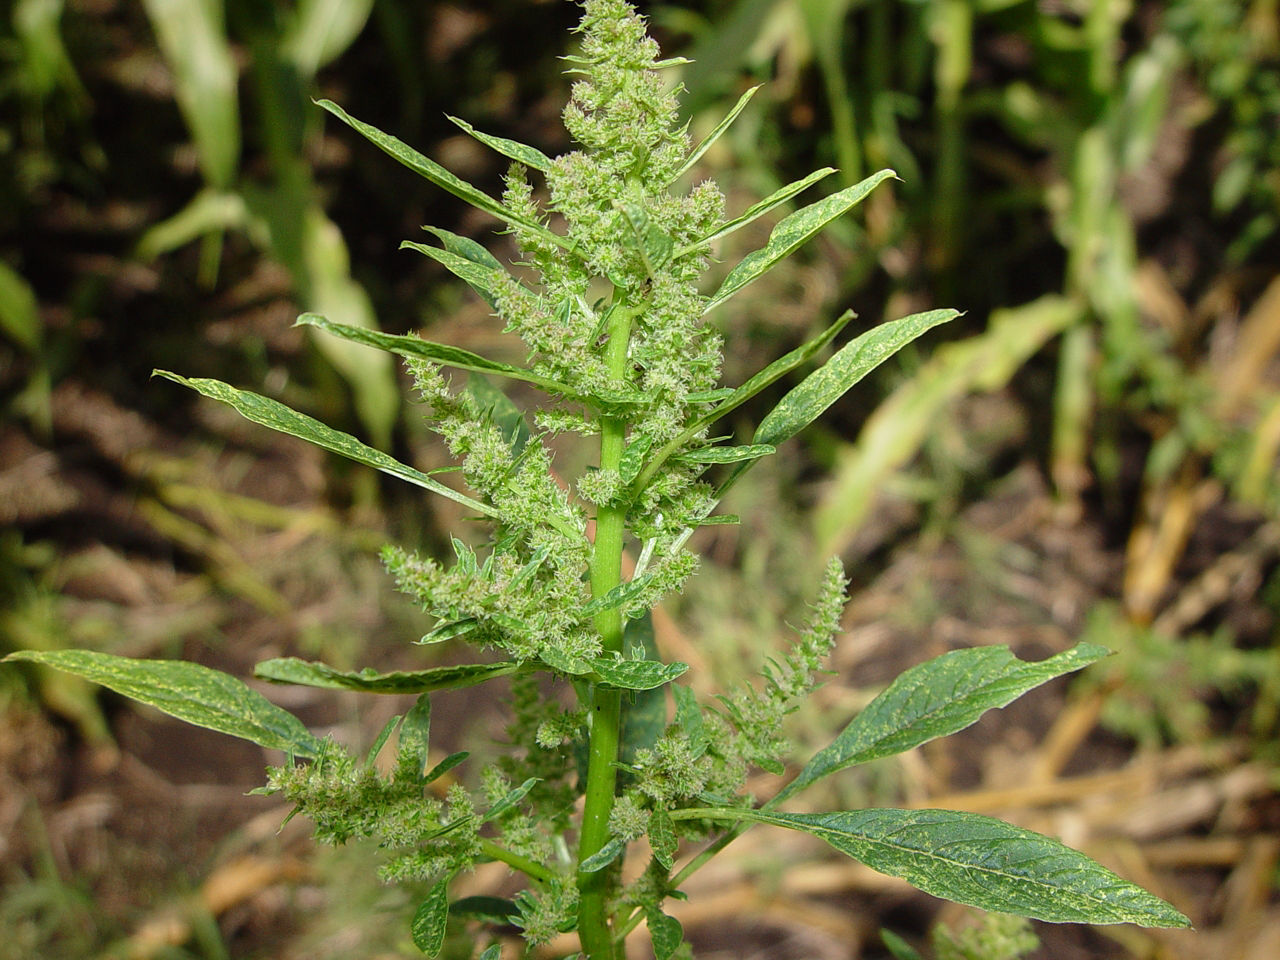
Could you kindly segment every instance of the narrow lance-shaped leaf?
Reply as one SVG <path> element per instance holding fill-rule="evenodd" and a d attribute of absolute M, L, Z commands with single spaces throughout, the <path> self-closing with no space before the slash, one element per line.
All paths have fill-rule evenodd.
<path fill-rule="evenodd" d="M 787 373 L 804 363 L 825 346 L 855 317 L 853 311 L 847 310 L 817 336 L 769 364 L 731 392 L 710 411 L 693 422 L 675 438 L 664 445 L 649 461 L 637 478 L 630 485 L 633 490 L 643 490 L 669 456 L 703 430 L 765 389 Z M 647 447 L 639 453 L 640 457 L 647 453 Z"/>
<path fill-rule="evenodd" d="M 897 174 L 887 169 L 874 174 L 857 184 L 791 213 L 774 227 L 765 246 L 747 255 L 733 269 L 707 304 L 705 310 L 709 311 L 725 301 L 792 253 L 823 228 L 844 214 L 863 199 L 881 182 Z"/>
<path fill-rule="evenodd" d="M 472 185 L 462 180 L 446 169 L 405 144 L 397 138 L 351 116 L 340 106 L 326 99 L 316 103 L 408 168 L 480 210 L 487 212 L 507 223 L 521 226 L 556 244 L 564 245 L 564 241 L 540 224 L 520 217 L 495 199 Z"/>
<path fill-rule="evenodd" d="M 433 958 L 439 955 L 444 943 L 449 908 L 448 897 L 448 877 L 436 883 L 416 911 L 411 923 L 411 934 L 414 944 L 429 957 Z"/>
<path fill-rule="evenodd" d="M 400 671 L 381 673 L 369 668 L 359 671 L 341 671 L 322 663 L 289 657 L 273 659 L 259 663 L 255 668 L 255 676 L 272 682 L 330 689 L 343 689 L 382 694 L 405 694 L 471 687 L 493 678 L 510 675 L 521 670 L 521 665 L 515 662 L 445 666 L 416 671 Z"/>
<path fill-rule="evenodd" d="M 429 756 L 431 704 L 429 696 L 425 692 L 417 698 L 414 705 L 405 716 L 399 735 L 398 747 L 400 754 L 409 754 L 417 758 L 415 773 L 420 776 L 425 771 Z"/>
<path fill-rule="evenodd" d="M 770 803 L 771 807 L 821 778 L 854 765 L 906 751 L 938 737 L 950 735 L 975 723 L 987 710 L 1005 706 L 1028 691 L 1052 679 L 1080 669 L 1110 654 L 1105 647 L 1083 642 L 1069 650 L 1037 663 L 1017 659 L 1004 645 L 954 651 L 908 669 L 861 711 L 830 745 L 815 755 L 781 794 Z"/>
<path fill-rule="evenodd" d="M 532 789 L 541 779 L 536 777 L 526 779 L 523 783 L 512 789 L 482 815 L 481 820 L 486 821 L 496 820 L 515 807 Z"/>
<path fill-rule="evenodd" d="M 765 198 L 750 206 L 740 215 L 724 223 L 709 235 L 678 249 L 674 255 L 678 257 L 722 238 L 746 226 L 819 181 L 836 172 L 835 168 L 823 167 L 801 179 L 783 186 Z"/>
<path fill-rule="evenodd" d="M 446 115 L 448 119 L 471 136 L 500 154 L 531 168 L 544 172 L 550 169 L 552 162 L 550 158 L 534 147 L 512 140 L 487 134 L 477 130 L 468 122 L 454 116 Z"/>
<path fill-rule="evenodd" d="M 1053 922 L 1107 924 L 1128 922 L 1153 927 L 1189 928 L 1191 921 L 1169 904 L 1052 838 L 977 814 L 943 810 L 869 809 L 837 813 L 792 814 L 732 809 L 678 810 L 671 815 L 677 819 L 705 818 L 771 824 L 811 834 L 879 872 L 902 879 L 931 895 L 984 909 Z"/>
<path fill-rule="evenodd" d="M 187 378 L 164 370 L 156 370 L 152 373 L 186 386 L 208 397 L 228 404 L 249 420 L 296 437 L 444 496 L 486 516 L 497 517 L 497 512 L 492 508 L 445 486 L 424 473 L 402 463 L 346 433 L 334 429 L 275 400 L 247 391 L 240 390 L 221 381 L 202 378 Z"/>
<path fill-rule="evenodd" d="M 412 335 L 396 335 L 335 322 L 314 313 L 304 313 L 298 317 L 296 324 L 313 326 L 346 340 L 374 347 L 404 357 L 420 359 L 459 369 L 495 375 L 528 382 L 550 391 L 573 394 L 570 387 L 515 366 L 498 361 L 494 361 L 459 347 L 428 341 Z"/>
<path fill-rule="evenodd" d="M 768 443 L 736 446 L 714 446 L 695 449 L 672 458 L 678 461 L 702 464 L 717 464 L 732 463 L 755 459 L 774 454 L 777 449 Z"/>
<path fill-rule="evenodd" d="M 744 92 L 735 105 L 730 111 L 701 143 L 693 150 L 679 170 L 671 178 L 669 183 L 673 183 L 691 169 L 720 137 L 725 133 L 758 91 L 762 85 L 757 85 Z"/>
<path fill-rule="evenodd" d="M 298 757 L 315 758 L 323 742 L 309 732 L 298 718 L 277 706 L 233 676 L 198 664 L 183 661 L 142 660 L 85 650 L 60 650 L 52 651 L 16 651 L 3 660 L 40 663 L 83 678 L 191 724 L 245 739 L 267 748 L 289 752 Z"/>
<path fill-rule="evenodd" d="M 496 304 L 497 296 L 495 290 L 496 284 L 500 282 L 503 272 L 500 266 L 496 268 L 484 262 L 480 262 L 468 256 L 457 253 L 448 248 L 442 249 L 414 241 L 403 240 L 398 249 L 412 249 L 440 263 L 474 289 L 485 300 L 492 305 Z"/>
<path fill-rule="evenodd" d="M 439 227 L 423 226 L 424 230 L 436 236 L 441 242 L 444 248 L 451 253 L 464 258 L 484 268 L 495 271 L 501 271 L 505 269 L 502 265 L 484 246 L 469 238 L 458 235 Z M 488 286 L 479 286 L 472 284 L 472 288 L 485 300 L 492 309 L 497 310 L 497 296 Z"/>

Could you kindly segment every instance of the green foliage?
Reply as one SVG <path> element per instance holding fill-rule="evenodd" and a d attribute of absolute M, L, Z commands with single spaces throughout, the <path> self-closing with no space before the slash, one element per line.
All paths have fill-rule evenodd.
<path fill-rule="evenodd" d="M 940 897 L 1056 921 L 1187 926 L 1177 910 L 1054 840 L 984 817 L 946 811 L 868 810 L 794 815 L 774 808 L 819 778 L 961 729 L 1035 686 L 1097 660 L 1105 651 L 1087 644 L 1032 665 L 999 648 L 955 652 L 906 672 L 763 806 L 744 790 L 751 769 L 785 773 L 784 719 L 815 689 L 838 628 L 847 582 L 835 558 L 814 588 L 815 602 L 790 651 L 764 668 L 759 683 L 736 686 L 708 704 L 675 682 L 689 667 L 662 659 L 648 613 L 697 570 L 690 534 L 711 519 L 730 483 L 817 419 L 863 377 L 957 311 L 932 309 L 865 330 L 808 373 L 763 417 L 748 444 L 722 443 L 709 429 L 741 404 L 821 353 L 852 318 L 847 312 L 814 339 L 733 388 L 720 386 L 721 336 L 705 319 L 709 311 L 761 277 L 894 175 L 886 169 L 782 218 L 763 247 L 740 260 L 711 295 L 703 292 L 716 240 L 823 178 L 821 170 L 730 219 L 714 182 L 671 191 L 729 120 L 692 148 L 656 45 L 625 0 L 584 0 L 580 53 L 566 59 L 579 78 L 562 117 L 578 148 L 553 159 L 515 142 L 466 131 L 514 162 L 500 198 L 482 192 L 398 140 L 325 101 L 320 105 L 408 168 L 496 219 L 520 248 L 519 278 L 474 243 L 437 228 L 440 247 L 406 242 L 468 283 L 528 348 L 524 367 L 498 363 L 464 350 L 307 316 L 301 322 L 406 358 L 428 422 L 457 461 L 460 491 L 277 402 L 215 381 L 164 374 L 270 428 L 291 434 L 457 502 L 479 517 L 488 539 L 453 540 L 453 563 L 394 546 L 382 553 L 389 574 L 433 621 L 423 643 L 460 640 L 505 659 L 412 672 L 346 671 L 290 658 L 261 664 L 258 675 L 279 682 L 421 696 L 403 720 L 389 773 L 372 763 L 398 726 L 389 722 L 365 758 L 308 733 L 299 721 L 232 678 L 198 666 L 66 652 L 18 654 L 89 678 L 182 717 L 289 753 L 261 791 L 281 795 L 314 823 L 321 842 L 373 839 L 386 853 L 381 878 L 430 886 L 411 922 L 412 939 L 427 956 L 443 950 L 450 913 L 516 925 L 531 947 L 574 929 L 591 960 L 612 960 L 642 920 L 659 958 L 690 955 L 679 924 L 661 909 L 683 879 L 750 825 L 766 824 L 818 835 L 838 850 Z M 468 786 L 442 778 L 466 758 L 455 753 L 427 771 L 431 693 L 507 676 L 511 681 L 510 751 Z M 492 859 L 524 875 L 525 887 L 507 904 L 448 903 L 452 877 Z M 551 439 L 574 433 L 598 446 L 597 462 L 565 487 L 552 470 Z M 529 424 L 513 403 L 482 378 L 458 390 L 445 369 L 525 381 L 546 395 Z M 619 869 L 633 842 L 647 836 L 654 860 L 640 875 Z M 572 710 L 538 686 L 544 673 L 579 700 Z M 680 842 L 712 841 L 677 872 Z M 633 575 L 623 580 L 623 551 L 639 551 Z M 529 183 L 530 168 L 545 175 L 545 192 Z"/>

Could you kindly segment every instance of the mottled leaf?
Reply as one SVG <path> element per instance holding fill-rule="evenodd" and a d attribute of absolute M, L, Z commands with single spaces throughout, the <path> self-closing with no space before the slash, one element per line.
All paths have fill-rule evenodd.
<path fill-rule="evenodd" d="M 761 87 L 763 85 L 757 85 L 744 92 L 731 110 L 697 147 L 692 151 L 678 171 L 671 177 L 669 182 L 673 182 L 678 179 L 692 168 L 715 142 L 725 133 Z"/>
<path fill-rule="evenodd" d="M 767 444 L 755 444 L 738 446 L 713 446 L 696 449 L 673 457 L 674 460 L 690 463 L 707 464 L 724 464 L 756 459 L 776 453 L 776 448 Z"/>
<path fill-rule="evenodd" d="M 518 225 L 558 244 L 563 241 L 540 224 L 522 218 L 487 194 L 457 177 L 449 171 L 396 138 L 352 117 L 341 107 L 329 100 L 319 100 L 318 104 L 405 166 L 476 208 L 489 213 L 506 223 Z"/>
<path fill-rule="evenodd" d="M 402 463 L 350 435 L 332 428 L 275 400 L 247 391 L 240 390 L 221 381 L 202 378 L 187 378 L 164 370 L 154 370 L 153 374 L 187 386 L 208 397 L 228 404 L 249 420 L 296 437 L 444 496 L 486 516 L 497 518 L 497 512 L 492 508 L 441 484 L 426 474 Z"/>
<path fill-rule="evenodd" d="M 674 832 L 673 822 L 667 812 L 661 808 L 656 808 L 651 814 L 648 831 L 649 841 L 654 857 L 663 868 L 669 871 L 673 868 L 678 846 L 678 841 Z"/>
<path fill-rule="evenodd" d="M 683 929 L 678 920 L 666 914 L 659 907 L 649 906 L 645 908 L 646 921 L 650 934 L 655 960 L 670 960 L 683 941 Z"/>
<path fill-rule="evenodd" d="M 23 651 L 11 653 L 4 660 L 40 663 L 83 678 L 191 724 L 245 739 L 267 748 L 284 751 L 299 757 L 315 758 L 323 742 L 309 732 L 299 719 L 277 706 L 235 677 L 196 663 L 166 660 L 142 660 L 83 650 Z"/>
<path fill-rule="evenodd" d="M 398 747 L 401 754 L 408 753 L 418 758 L 414 773 L 421 775 L 425 771 L 429 753 L 431 704 L 428 694 L 423 693 L 416 700 L 414 705 L 405 716 L 399 735 Z"/>
<path fill-rule="evenodd" d="M 882 324 L 858 336 L 839 350 L 825 363 L 784 396 L 757 428 L 752 442 L 777 445 L 790 438 L 812 422 L 854 385 L 904 346 L 934 327 L 960 315 L 957 310 L 941 309 L 913 315 Z"/>
<path fill-rule="evenodd" d="M 581 862 L 578 868 L 581 873 L 594 873 L 608 866 L 622 854 L 628 844 L 619 837 L 613 837 L 598 851 Z"/>
<path fill-rule="evenodd" d="M 666 663 L 644 660 L 611 660 L 604 657 L 591 661 L 591 670 L 598 675 L 602 684 L 613 687 L 630 690 L 648 690 L 659 687 L 682 675 L 689 669 L 688 665 L 680 662 Z"/>
<path fill-rule="evenodd" d="M 466 617 L 458 620 L 443 623 L 421 637 L 416 643 L 422 645 L 428 645 L 445 641 L 471 632 L 479 626 L 479 620 L 475 617 Z"/>
<path fill-rule="evenodd" d="M 411 923 L 411 933 L 414 944 L 429 957 L 435 957 L 439 955 L 444 943 L 449 909 L 448 894 L 448 877 L 436 883 L 417 909 Z"/>
<path fill-rule="evenodd" d="M 448 115 L 448 119 L 471 136 L 500 154 L 531 168 L 546 172 L 550 167 L 553 161 L 539 150 L 531 146 L 508 139 L 487 134 L 477 130 L 467 121 Z"/>
<path fill-rule="evenodd" d="M 513 674 L 522 668 L 517 662 L 504 662 L 437 667 L 418 671 L 400 671 L 381 673 L 369 668 L 359 671 L 341 671 L 322 663 L 290 657 L 270 660 L 257 664 L 254 676 L 274 682 L 332 689 L 345 689 L 384 694 L 404 694 L 470 687 L 494 678 Z"/>
<path fill-rule="evenodd" d="M 652 747 L 666 727 L 667 702 L 665 685 L 651 689 L 636 691 L 624 699 L 620 739 L 619 758 L 623 763 L 632 763 L 638 750 Z M 646 611 L 642 617 L 627 621 L 624 630 L 623 645 L 626 650 L 639 649 L 643 654 L 634 659 L 658 660 L 659 654 L 654 637 L 651 612 Z"/>
<path fill-rule="evenodd" d="M 726 222 L 709 235 L 678 250 L 676 257 L 697 248 L 709 244 L 742 228 L 836 171 L 833 167 L 824 167 L 801 179 L 786 185 L 750 207 L 737 217 Z"/>
<path fill-rule="evenodd" d="M 811 834 L 879 872 L 902 879 L 931 895 L 984 909 L 1053 922 L 1105 924 L 1129 922 L 1150 927 L 1190 927 L 1190 921 L 1169 904 L 1052 838 L 977 814 L 943 810 L 868 809 L 848 812 L 793 814 L 752 811 L 689 811 L 713 819 L 745 820 L 776 825 Z"/>
<path fill-rule="evenodd" d="M 483 376 L 472 375 L 468 379 L 467 390 L 487 413 L 490 420 L 497 425 L 509 443 L 513 456 L 519 456 L 533 436 L 523 412 L 504 392 Z M 547 389 L 561 389 L 565 392 L 570 392 L 568 388 L 550 381 L 543 381 L 539 385 Z"/>
<path fill-rule="evenodd" d="M 502 943 L 494 943 L 486 947 L 477 960 L 501 960 L 502 954 Z"/>
<path fill-rule="evenodd" d="M 536 777 L 526 779 L 523 783 L 511 789 L 496 803 L 485 812 L 482 817 L 482 822 L 496 820 L 516 806 L 532 789 L 541 779 Z"/>
<path fill-rule="evenodd" d="M 708 311 L 721 304 L 788 256 L 834 220 L 843 215 L 863 199 L 881 182 L 897 175 L 891 170 L 882 170 L 859 183 L 791 213 L 774 227 L 765 246 L 747 255 L 734 267 L 704 309 Z"/>
<path fill-rule="evenodd" d="M 928 741 L 957 732 L 973 724 L 989 709 L 1002 707 L 1049 680 L 1080 669 L 1110 654 L 1105 647 L 1083 642 L 1069 650 L 1040 662 L 1026 662 L 1015 657 L 1006 646 L 992 646 L 953 651 L 906 670 L 864 708 L 830 745 L 814 756 L 781 795 L 787 797 L 824 776 L 854 765 L 906 751 Z"/>

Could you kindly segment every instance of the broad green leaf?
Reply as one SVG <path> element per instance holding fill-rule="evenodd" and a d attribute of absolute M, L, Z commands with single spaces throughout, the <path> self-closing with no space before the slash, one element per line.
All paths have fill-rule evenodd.
<path fill-rule="evenodd" d="M 815 171 L 807 176 L 784 186 L 757 203 L 750 206 L 738 217 L 726 222 L 709 235 L 676 251 L 677 257 L 718 240 L 749 224 L 836 171 L 834 168 L 826 167 Z"/>
<path fill-rule="evenodd" d="M 747 255 L 729 274 L 707 304 L 704 313 L 718 306 L 792 253 L 822 229 L 844 214 L 863 199 L 880 183 L 897 174 L 887 169 L 874 174 L 857 184 L 791 213 L 774 227 L 765 246 Z"/>
<path fill-rule="evenodd" d="M 720 137 L 725 133 L 754 96 L 763 84 L 751 88 L 744 92 L 735 105 L 730 111 L 711 132 L 691 153 L 680 168 L 671 178 L 669 183 L 673 183 L 691 169 Z"/>
<path fill-rule="evenodd" d="M 786 394 L 761 423 L 754 434 L 753 443 L 780 444 L 810 424 L 855 384 L 904 346 L 934 327 L 961 315 L 954 309 L 939 309 L 909 316 L 885 323 L 858 336 L 839 350 L 824 364 Z"/>
<path fill-rule="evenodd" d="M 345 689 L 384 694 L 421 693 L 445 689 L 458 689 L 473 686 L 494 678 L 519 672 L 521 665 L 514 662 L 505 662 L 437 667 L 418 671 L 401 671 L 381 673 L 369 668 L 359 671 L 340 671 L 325 664 L 290 657 L 269 660 L 258 664 L 255 669 L 255 676 L 269 681 L 330 689 Z"/>
<path fill-rule="evenodd" d="M 683 929 L 678 920 L 666 914 L 656 906 L 647 906 L 645 910 L 646 920 L 655 957 L 655 960 L 670 960 L 683 941 Z"/>
<path fill-rule="evenodd" d="M 289 18 L 287 29 L 277 42 L 282 53 L 296 65 L 301 76 L 310 80 L 318 70 L 342 54 L 355 40 L 365 26 L 373 6 L 373 0 L 302 0 L 296 5 L 294 15 Z"/>
<path fill-rule="evenodd" d="M 579 871 L 583 873 L 594 873 L 608 866 L 622 854 L 628 844 L 619 837 L 612 837 L 594 854 L 583 860 L 578 867 Z"/>
<path fill-rule="evenodd" d="M 202 378 L 187 378 L 164 370 L 156 370 L 152 373 L 188 387 L 206 396 L 228 404 L 249 420 L 296 437 L 444 496 L 486 516 L 497 518 L 498 514 L 494 509 L 447 487 L 423 473 L 362 442 L 350 435 L 332 428 L 275 400 L 233 387 L 221 381 Z"/>
<path fill-rule="evenodd" d="M 584 619 L 595 615 L 600 612 L 617 608 L 623 606 L 643 593 L 652 581 L 652 575 L 644 575 L 616 585 L 603 595 L 592 600 L 582 608 L 581 615 Z"/>
<path fill-rule="evenodd" d="M 837 813 L 792 814 L 730 809 L 677 811 L 674 817 L 737 820 L 771 824 L 811 834 L 877 871 L 900 878 L 931 895 L 984 909 L 1047 921 L 1104 924 L 1128 922 L 1151 927 L 1189 928 L 1191 922 L 1172 906 L 1055 839 L 982 815 L 944 810 L 869 809 Z"/>
<path fill-rule="evenodd" d="M 654 809 L 650 818 L 648 834 L 654 857 L 663 868 L 669 871 L 672 869 L 678 848 L 678 841 L 675 835 L 673 822 L 665 810 L 660 807 Z"/>
<path fill-rule="evenodd" d="M 438 626 L 419 639 L 416 643 L 422 645 L 427 645 L 442 642 L 471 632 L 479 626 L 479 620 L 475 617 L 466 617 L 458 620 L 447 622 Z"/>
<path fill-rule="evenodd" d="M 624 689 L 642 691 L 657 688 L 681 676 L 689 669 L 688 665 L 680 662 L 667 663 L 645 660 L 614 660 L 599 658 L 591 662 L 591 670 L 600 677 L 600 682 L 608 686 Z"/>
<path fill-rule="evenodd" d="M 671 259 L 673 244 L 671 237 L 651 221 L 644 206 L 628 201 L 615 201 L 614 205 L 622 222 L 621 232 L 626 236 L 628 244 L 640 257 L 650 278 L 656 280 L 659 270 Z"/>
<path fill-rule="evenodd" d="M 570 656 L 550 642 L 539 651 L 539 659 L 553 670 L 571 677 L 582 676 L 592 672 L 594 668 L 592 663 L 584 659 Z"/>
<path fill-rule="evenodd" d="M 298 317 L 296 324 L 316 327 L 341 338 L 387 351 L 402 356 L 426 360 L 453 368 L 496 375 L 532 383 L 545 389 L 572 394 L 572 388 L 512 365 L 488 359 L 459 347 L 427 341 L 415 336 L 387 334 L 380 331 L 333 322 L 317 314 L 305 313 Z"/>
<path fill-rule="evenodd" d="M 1081 643 L 1069 650 L 1040 662 L 1021 661 L 1004 646 L 992 646 L 953 651 L 906 670 L 864 708 L 831 744 L 813 757 L 778 798 L 788 797 L 821 778 L 848 767 L 909 750 L 928 741 L 955 733 L 975 723 L 987 710 L 1002 707 L 1049 680 L 1080 669 L 1108 655 L 1111 651 L 1092 643 Z"/>
<path fill-rule="evenodd" d="M 424 783 L 431 783 L 438 779 L 446 773 L 462 763 L 470 756 L 468 751 L 461 751 L 448 755 L 428 771 L 424 776 Z"/>
<path fill-rule="evenodd" d="M 651 748 L 661 735 L 666 725 L 667 707 L 666 686 L 661 686 L 648 690 L 636 691 L 624 699 L 619 754 L 622 763 L 631 763 L 639 749 Z M 654 636 L 651 613 L 647 610 L 642 617 L 626 621 L 622 646 L 629 651 L 637 649 L 642 652 L 642 656 L 633 656 L 634 659 L 658 660 L 660 656 Z"/>
<path fill-rule="evenodd" d="M 416 911 L 411 923 L 411 933 L 414 944 L 429 957 L 435 957 L 439 955 L 444 943 L 449 909 L 448 894 L 449 879 L 445 878 L 436 883 Z"/>
<path fill-rule="evenodd" d="M 375 739 L 366 755 L 365 762 L 365 768 L 372 768 L 377 757 L 396 728 L 401 724 L 402 716 L 396 715 L 389 719 Z M 403 735 L 401 741 L 403 742 Z"/>
<path fill-rule="evenodd" d="M 405 239 L 400 245 L 399 250 L 410 249 L 418 252 L 438 262 L 469 285 L 484 299 L 492 305 L 497 303 L 496 283 L 500 282 L 503 272 L 500 266 L 496 268 L 452 251 Z"/>
<path fill-rule="evenodd" d="M 490 923 L 501 925 L 510 923 L 512 919 L 519 916 L 519 909 L 513 900 L 490 896 L 477 895 L 459 899 L 450 904 L 449 909 L 450 915 L 459 917 L 483 920 Z"/>
<path fill-rule="evenodd" d="M 468 122 L 455 117 L 446 115 L 448 119 L 478 141 L 488 146 L 496 152 L 529 167 L 545 173 L 551 166 L 552 160 L 539 150 L 531 146 L 508 139 L 494 136 L 478 131 Z"/>
<path fill-rule="evenodd" d="M 489 213 L 506 223 L 520 226 L 554 243 L 563 245 L 564 241 L 540 224 L 522 218 L 482 191 L 460 179 L 446 169 L 405 144 L 398 139 L 352 117 L 340 106 L 326 99 L 317 104 L 332 114 L 405 166 L 478 209 Z"/>
<path fill-rule="evenodd" d="M 416 774 L 420 775 L 425 771 L 429 753 L 431 704 L 428 694 L 423 693 L 416 700 L 414 705 L 405 716 L 399 735 L 398 748 L 401 754 L 409 753 L 419 758 L 415 770 Z"/>
<path fill-rule="evenodd" d="M 690 424 L 681 434 L 663 446 L 645 466 L 638 479 L 631 484 L 633 490 L 643 490 L 666 459 L 686 443 L 708 427 L 806 361 L 831 341 L 856 315 L 849 309 L 816 337 L 772 362 L 730 393 L 710 411 Z M 624 451 L 624 464 L 627 455 Z"/>
<path fill-rule="evenodd" d="M 482 822 L 486 822 L 496 820 L 516 806 L 532 789 L 541 780 L 535 777 L 526 779 L 523 783 L 512 789 L 482 815 Z"/>
<path fill-rule="evenodd" d="M 23 651 L 11 652 L 3 661 L 26 661 L 39 663 L 84 678 L 191 724 L 245 739 L 264 747 L 306 758 L 316 758 L 323 742 L 308 731 L 301 721 L 234 677 L 208 667 L 184 661 L 142 660 L 83 650 Z"/>
<path fill-rule="evenodd" d="M 767 444 L 755 444 L 738 446 L 713 446 L 696 449 L 676 456 L 674 460 L 688 463 L 713 464 L 731 463 L 756 459 L 776 453 L 776 448 Z"/>
<path fill-rule="evenodd" d="M 505 269 L 500 262 L 481 244 L 469 238 L 458 235 L 442 228 L 427 226 L 422 228 L 438 238 L 446 250 L 489 270 L 500 271 Z M 496 311 L 498 307 L 496 294 L 487 287 L 473 285 L 473 289 Z"/>

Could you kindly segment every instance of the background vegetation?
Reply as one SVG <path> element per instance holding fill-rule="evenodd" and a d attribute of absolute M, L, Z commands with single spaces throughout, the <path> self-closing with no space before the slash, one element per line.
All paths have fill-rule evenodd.
<path fill-rule="evenodd" d="M 752 83 L 768 85 L 706 161 L 739 208 L 818 165 L 836 165 L 847 184 L 884 165 L 904 179 L 827 235 L 804 262 L 723 311 L 732 367 L 749 371 L 850 305 L 870 324 L 915 310 L 954 305 L 968 313 L 835 409 L 827 430 L 734 490 L 741 528 L 716 527 L 693 591 L 654 624 L 670 655 L 729 677 L 799 613 L 799 586 L 830 551 L 843 555 L 856 585 L 830 683 L 793 732 L 815 746 L 900 668 L 957 646 L 1009 642 L 1020 656 L 1047 656 L 1084 637 L 1119 651 L 1078 679 L 957 737 L 834 786 L 851 802 L 888 799 L 988 812 L 1059 835 L 1172 901 L 1196 920 L 1198 933 L 1037 928 L 1043 957 L 1273 957 L 1279 948 L 1280 799 L 1277 795 L 1280 370 L 1280 12 L 1272 0 L 738 0 L 648 8 L 668 54 L 689 56 L 690 122 L 707 127 Z M 414 329 L 494 355 L 510 349 L 479 302 L 427 261 L 394 250 L 427 221 L 491 243 L 490 224 L 331 128 L 309 100 L 324 94 L 486 187 L 502 173 L 443 113 L 557 153 L 566 81 L 556 58 L 577 11 L 563 2 L 416 3 L 409 0 L 11 0 L 0 30 L 0 648 L 88 646 L 132 655 L 183 656 L 247 675 L 254 660 L 297 652 L 341 665 L 421 666 L 413 617 L 385 582 L 372 550 L 385 539 L 436 548 L 450 518 L 388 485 L 147 378 L 155 366 L 259 388 L 430 468 L 442 464 L 382 356 L 310 341 L 291 321 L 303 308 L 398 333 Z M 363 852 L 315 853 L 266 800 L 242 795 L 262 780 L 258 750 L 136 712 L 56 674 L 0 672 L 0 926 L 0 958 L 411 956 L 397 892 L 353 885 Z M 703 957 L 887 957 L 886 926 L 930 956 L 962 956 L 961 935 L 924 935 L 934 921 L 964 927 L 967 917 L 804 846 L 784 850 L 772 834 L 704 875 L 684 923 Z M 315 726 L 365 740 L 401 707 L 294 691 Z M 461 696 L 439 705 L 434 724 L 481 754 L 501 733 L 500 710 Z"/>

